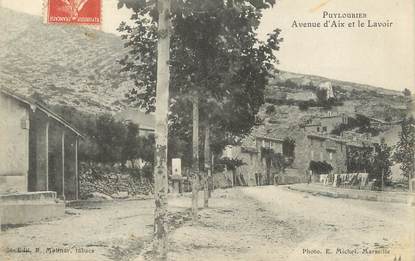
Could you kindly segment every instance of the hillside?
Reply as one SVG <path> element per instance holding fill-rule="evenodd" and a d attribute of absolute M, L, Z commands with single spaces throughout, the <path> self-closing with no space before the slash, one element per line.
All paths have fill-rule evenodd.
<path fill-rule="evenodd" d="M 284 138 L 288 136 L 295 138 L 301 134 L 299 126 L 309 119 L 319 115 L 326 115 L 329 113 L 344 113 L 352 117 L 356 113 L 384 121 L 391 122 L 399 121 L 402 117 L 408 113 L 408 99 L 403 96 L 401 92 L 385 89 L 363 84 L 341 81 L 313 75 L 307 75 L 283 71 L 274 74 L 266 89 L 266 102 L 262 107 L 258 116 L 263 120 L 263 124 L 254 128 L 254 134 L 272 138 Z M 316 90 L 320 84 L 330 82 L 333 87 L 335 96 L 339 103 L 338 105 L 326 107 L 322 106 L 313 106 L 305 110 L 300 109 L 300 104 L 310 100 L 316 100 Z M 267 112 L 271 106 L 273 109 Z"/>
<path fill-rule="evenodd" d="M 123 55 L 125 51 L 121 41 L 117 36 L 86 28 L 76 26 L 44 25 L 41 18 L 9 10 L 4 8 L 0 8 L 0 67 L 0 85 L 15 90 L 21 94 L 30 95 L 36 92 L 46 103 L 73 106 L 81 110 L 93 112 L 121 110 L 124 106 L 122 102 L 124 91 L 131 83 L 125 75 L 120 74 L 121 67 L 117 62 Z"/>
<path fill-rule="evenodd" d="M 380 88 L 368 85 L 342 81 L 318 76 L 300 74 L 282 71 L 274 75 L 274 79 L 271 79 L 266 91 L 268 99 L 276 96 L 281 97 L 281 92 L 287 100 L 294 102 L 302 101 L 316 98 L 315 96 L 316 88 L 323 83 L 330 82 L 332 86 L 337 100 L 341 101 L 344 105 L 337 106 L 333 106 L 333 110 L 339 112 L 351 113 L 358 112 L 367 116 L 385 120 L 399 120 L 406 112 L 408 99 L 403 96 L 402 92 Z"/>
<path fill-rule="evenodd" d="M 399 97 L 403 93 L 393 90 L 386 89 L 365 84 L 361 84 L 352 82 L 342 81 L 314 75 L 309 75 L 290 72 L 284 71 L 280 71 L 279 75 L 276 78 L 271 84 L 273 84 L 284 81 L 289 79 L 299 84 L 305 85 L 312 81 L 316 85 L 329 81 L 336 86 L 341 86 L 342 89 L 349 92 L 356 91 L 365 91 L 369 92 L 374 91 L 381 95 L 393 96 L 398 95 Z"/>
<path fill-rule="evenodd" d="M 75 26 L 43 25 L 41 18 L 0 8 L 0 77 L 0 85 L 25 95 L 34 95 L 51 105 L 61 105 L 70 106 L 85 112 L 112 112 L 123 111 L 126 107 L 124 100 L 124 95 L 129 87 L 134 85 L 125 74 L 120 73 L 121 67 L 117 62 L 126 52 L 120 37 L 83 27 Z M 322 83 L 330 81 L 334 87 L 335 97 L 342 101 L 342 105 L 333 107 L 333 111 L 349 113 L 359 112 L 368 116 L 385 120 L 397 120 L 406 110 L 405 98 L 398 92 L 366 85 L 329 79 L 320 76 L 306 75 L 283 71 L 275 74 L 275 78 L 271 79 L 266 91 L 267 99 L 274 98 L 283 98 L 287 102 L 274 104 L 275 111 L 269 114 L 265 113 L 266 107 L 272 104 L 266 104 L 261 108 L 260 117 L 264 119 L 264 124 L 255 130 L 265 135 L 279 135 L 286 134 L 287 130 L 295 131 L 303 120 L 317 114 L 326 113 L 326 108 L 313 107 L 305 111 L 298 108 L 298 103 L 315 97 L 315 89 L 309 85 L 317 86 Z M 287 85 L 287 79 L 292 83 Z"/>

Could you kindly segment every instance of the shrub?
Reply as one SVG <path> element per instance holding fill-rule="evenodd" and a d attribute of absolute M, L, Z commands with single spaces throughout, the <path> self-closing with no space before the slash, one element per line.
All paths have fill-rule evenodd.
<path fill-rule="evenodd" d="M 274 105 L 268 105 L 266 108 L 266 112 L 265 110 L 266 114 L 268 114 L 269 115 L 275 112 L 275 108 Z"/>
<path fill-rule="evenodd" d="M 403 91 L 404 96 L 409 97 L 411 96 L 411 91 L 407 88 L 406 87 Z"/>
<path fill-rule="evenodd" d="M 309 103 L 307 101 L 303 101 L 299 103 L 298 104 L 298 108 L 302 111 L 307 111 L 309 107 Z"/>

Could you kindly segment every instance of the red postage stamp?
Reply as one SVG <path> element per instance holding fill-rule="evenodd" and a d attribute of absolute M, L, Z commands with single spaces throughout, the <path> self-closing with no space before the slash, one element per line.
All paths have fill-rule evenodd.
<path fill-rule="evenodd" d="M 47 23 L 58 24 L 78 24 L 97 25 L 101 24 L 101 0 L 47 0 L 47 13 L 45 19 Z"/>

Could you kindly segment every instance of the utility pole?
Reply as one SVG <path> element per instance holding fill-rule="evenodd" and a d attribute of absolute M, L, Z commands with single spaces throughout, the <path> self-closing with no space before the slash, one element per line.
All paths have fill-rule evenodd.
<path fill-rule="evenodd" d="M 163 260 L 167 259 L 167 235 L 168 231 L 167 216 L 167 203 L 168 181 L 167 171 L 168 117 L 169 88 L 170 74 L 169 64 L 170 48 L 170 0 L 158 0 L 157 5 L 159 15 L 158 26 L 157 61 L 156 107 L 156 115 L 155 138 L 156 149 L 155 154 L 154 173 L 155 189 L 154 193 L 155 201 L 154 224 L 154 229 L 153 233 L 154 239 L 153 249 L 158 259 Z"/>

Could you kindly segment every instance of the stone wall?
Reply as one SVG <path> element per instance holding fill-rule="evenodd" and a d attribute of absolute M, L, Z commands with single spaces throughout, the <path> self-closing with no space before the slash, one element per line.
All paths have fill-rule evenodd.
<path fill-rule="evenodd" d="M 331 164 L 333 168 L 333 173 L 343 173 L 347 172 L 347 148 L 346 144 L 328 139 L 320 139 L 314 138 L 310 139 L 305 133 L 304 137 L 296 140 L 295 159 L 293 164 L 293 168 L 297 169 L 299 173 L 303 174 L 306 176 L 310 161 L 312 160 L 317 161 L 325 161 Z"/>
<path fill-rule="evenodd" d="M 338 116 L 324 117 L 323 117 L 320 119 L 321 125 L 322 126 L 320 131 L 323 132 L 327 133 L 331 133 L 332 129 L 333 131 L 335 127 L 343 123 L 347 123 L 345 116 L 341 115 L 336 115 Z M 326 128 L 324 132 L 323 127 L 325 127 Z"/>
<path fill-rule="evenodd" d="M 309 164 L 310 160 L 309 143 L 307 137 L 308 136 L 304 133 L 303 135 L 298 135 L 298 139 L 297 137 L 295 141 L 296 142 L 295 151 L 295 156 L 294 161 L 292 167 L 298 170 L 297 171 L 297 172 L 305 176 L 307 175 L 307 171 Z"/>
<path fill-rule="evenodd" d="M 347 159 L 346 150 L 346 145 L 340 142 L 338 142 L 328 139 L 315 138 L 313 137 L 308 139 L 309 143 L 309 160 L 320 161 L 325 161 L 330 164 L 333 168 L 333 173 L 343 173 L 347 172 L 346 163 L 346 157 Z"/>
<path fill-rule="evenodd" d="M 241 149 L 239 155 L 238 153 L 238 158 L 242 160 L 246 165 L 241 166 L 236 169 L 236 175 L 243 175 L 245 181 L 246 181 L 247 185 L 252 186 L 256 185 L 255 177 L 255 173 L 261 173 L 265 174 L 266 170 L 265 167 L 262 162 L 259 153 L 254 153 L 242 152 Z"/>

